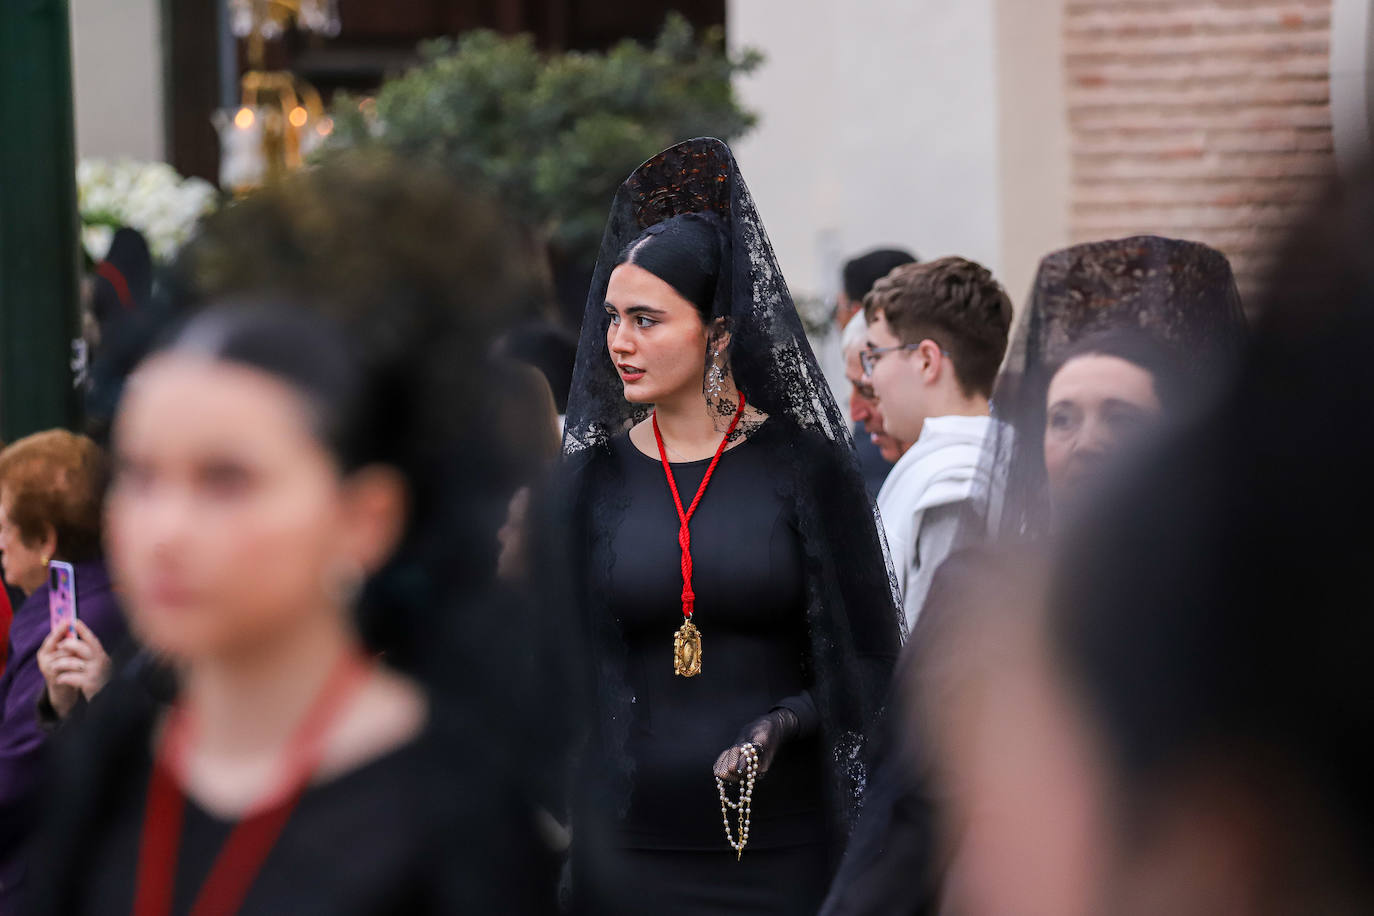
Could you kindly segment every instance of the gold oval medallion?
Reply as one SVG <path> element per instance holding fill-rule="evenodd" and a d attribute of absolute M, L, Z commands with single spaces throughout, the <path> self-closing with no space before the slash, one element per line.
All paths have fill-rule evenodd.
<path fill-rule="evenodd" d="M 686 619 L 674 636 L 674 673 L 679 676 L 690 677 L 698 675 L 701 670 L 701 658 L 702 650 L 700 633 L 690 619 Z"/>

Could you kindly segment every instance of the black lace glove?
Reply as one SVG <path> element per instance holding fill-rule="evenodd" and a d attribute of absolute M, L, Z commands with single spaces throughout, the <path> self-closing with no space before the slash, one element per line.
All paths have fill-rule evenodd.
<path fill-rule="evenodd" d="M 801 731 L 801 723 L 796 713 L 787 708 L 778 707 L 744 727 L 736 743 L 722 752 L 718 757 L 713 768 L 715 776 L 730 782 L 737 782 L 741 779 L 744 757 L 742 749 L 744 744 L 752 743 L 757 751 L 759 774 L 766 773 L 783 743 L 798 736 Z"/>

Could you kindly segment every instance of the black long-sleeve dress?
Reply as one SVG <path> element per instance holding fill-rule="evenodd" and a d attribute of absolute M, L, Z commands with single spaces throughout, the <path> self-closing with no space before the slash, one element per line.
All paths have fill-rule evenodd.
<path fill-rule="evenodd" d="M 553 587 L 548 614 L 573 620 L 585 644 L 563 654 L 581 665 L 591 727 L 583 743 L 573 825 L 574 882 L 597 913 L 614 912 L 597 893 L 632 899 L 630 912 L 815 912 L 830 872 L 829 854 L 853 824 L 866 785 L 865 742 L 880 720 L 899 643 L 901 619 L 876 522 L 843 417 L 814 358 L 757 209 L 729 150 L 720 140 L 700 138 L 680 143 L 645 162 L 620 186 L 611 208 L 585 308 L 566 420 L 562 477 L 549 508 L 551 527 L 568 548 L 542 554 Z M 766 420 L 723 457 L 691 528 L 697 624 L 703 639 L 702 674 L 689 680 L 672 678 L 672 639 L 681 622 L 678 519 L 656 457 L 635 452 L 624 431 L 649 417 L 650 405 L 625 401 L 624 385 L 606 350 L 608 281 L 627 246 L 659 224 L 695 212 L 717 228 L 720 259 L 714 294 L 702 317 L 729 327 L 729 375 Z M 716 754 L 740 739 L 740 728 L 781 702 L 790 706 L 812 735 L 787 744 L 755 790 L 750 843 L 739 863 L 726 842 L 710 769 Z M 677 466 L 683 499 L 689 502 L 706 464 Z M 703 407 L 726 408 L 703 390 Z"/>
<path fill-rule="evenodd" d="M 623 642 L 625 682 L 630 695 L 624 749 L 632 773 L 624 815 L 608 827 L 594 856 L 578 855 L 578 893 L 586 912 L 814 912 L 823 897 L 840 838 L 829 811 L 825 756 L 814 699 L 811 642 L 807 624 L 805 560 L 796 511 L 779 482 L 778 467 L 764 441 L 748 440 L 724 453 L 691 523 L 695 622 L 702 635 L 702 672 L 696 677 L 673 674 L 673 635 L 682 622 L 679 522 L 661 463 L 621 436 L 611 441 L 606 459 L 623 487 L 624 504 L 613 524 L 594 534 L 590 587 L 604 595 L 604 610 Z M 739 862 L 726 841 L 712 766 L 719 753 L 740 739 L 741 728 L 779 705 L 793 710 L 801 724 L 802 736 L 785 744 L 755 789 L 749 843 Z M 711 460 L 673 464 L 678 490 L 689 503 Z M 602 799 L 614 795 L 610 784 L 618 775 L 614 760 L 592 760 L 591 780 L 606 779 Z"/>

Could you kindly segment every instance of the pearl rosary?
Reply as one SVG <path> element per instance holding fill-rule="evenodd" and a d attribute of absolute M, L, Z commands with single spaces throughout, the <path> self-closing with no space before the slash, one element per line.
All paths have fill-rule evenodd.
<path fill-rule="evenodd" d="M 753 743 L 747 743 L 741 746 L 743 769 L 743 777 L 741 781 L 739 799 L 733 802 L 727 798 L 724 780 L 718 776 L 716 778 L 727 842 L 737 853 L 737 862 L 742 856 L 742 852 L 748 842 L 751 813 L 752 796 L 759 768 L 758 750 Z M 737 811 L 738 829 L 738 842 L 732 833 L 730 819 L 730 810 Z"/>

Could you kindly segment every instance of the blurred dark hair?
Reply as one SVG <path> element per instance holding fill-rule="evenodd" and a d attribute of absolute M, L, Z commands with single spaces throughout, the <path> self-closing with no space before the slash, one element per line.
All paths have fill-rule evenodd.
<path fill-rule="evenodd" d="M 562 327 L 546 321 L 520 325 L 502 337 L 497 348 L 501 354 L 511 359 L 530 365 L 542 372 L 550 387 L 558 413 L 565 414 L 576 359 L 577 336 Z"/>
<path fill-rule="evenodd" d="M 368 378 L 359 347 L 328 317 L 287 302 L 221 303 L 197 311 L 157 351 L 187 353 L 258 369 L 284 382 L 301 394 L 310 412 L 315 434 L 346 473 L 373 462 L 402 463 L 388 458 L 388 442 L 394 444 L 395 431 L 386 429 L 390 413 L 376 384 Z"/>
<path fill-rule="evenodd" d="M 1367 354 L 1374 332 L 1374 180 L 1368 170 L 1328 194 L 1321 207 L 1297 227 L 1268 286 L 1258 330 L 1234 388 L 1221 403 L 1163 445 L 1138 475 L 1070 532 L 1055 588 L 1051 624 L 1052 650 L 1104 738 L 1120 784 L 1138 811 L 1160 803 L 1173 781 L 1210 767 L 1228 774 L 1270 818 L 1269 825 L 1332 871 L 1320 880 L 1342 882 L 1370 908 L 1367 864 L 1374 856 L 1374 747 L 1374 678 L 1370 674 L 1369 647 L 1374 644 L 1374 585 L 1369 574 L 1374 538 L 1367 521 L 1374 512 L 1374 366 Z"/>
<path fill-rule="evenodd" d="M 914 344 L 928 338 L 934 341 L 951 356 L 958 382 L 965 395 L 980 394 L 989 397 L 1007 346 L 1013 308 L 1005 291 L 986 267 L 964 258 L 948 257 L 933 261 L 900 266 L 878 281 L 864 299 L 865 319 L 871 322 L 878 312 L 882 312 L 894 334 L 905 344 Z"/>
<path fill-rule="evenodd" d="M 493 204 L 459 189 L 438 171 L 374 154 L 345 154 L 298 173 L 227 206 L 206 220 L 176 266 L 177 310 L 190 316 L 166 346 L 192 349 L 269 372 L 299 390 L 313 410 L 317 434 L 346 471 L 374 462 L 397 467 L 411 491 L 408 531 L 399 552 L 364 592 L 359 618 L 364 638 L 401 668 L 414 670 L 434 630 L 438 611 L 480 591 L 495 573 L 496 536 L 511 494 L 542 468 L 544 456 L 527 454 L 502 423 L 507 391 L 525 390 L 505 377 L 515 370 L 492 359 L 489 349 L 498 333 L 533 314 L 539 301 L 527 244 Z"/>
<path fill-rule="evenodd" d="M 917 262 L 917 258 L 907 251 L 898 249 L 877 249 L 846 261 L 842 269 L 843 288 L 848 299 L 856 305 L 861 305 L 864 298 L 878 280 L 885 276 L 897 267 L 905 264 Z"/>
<path fill-rule="evenodd" d="M 670 285 L 683 297 L 695 305 L 704 323 L 711 319 L 720 277 L 723 255 L 724 226 L 715 214 L 694 212 L 678 215 L 648 227 L 621 251 L 616 264 L 631 263 L 643 268 Z"/>
<path fill-rule="evenodd" d="M 1090 334 L 1072 344 L 1048 374 L 1051 380 L 1067 364 L 1078 358 L 1092 355 L 1114 357 L 1130 363 L 1150 374 L 1154 384 L 1155 394 L 1166 413 L 1178 409 L 1186 398 L 1187 384 L 1181 361 L 1175 352 L 1158 339 L 1145 332 L 1127 327 L 1121 327 Z"/>

